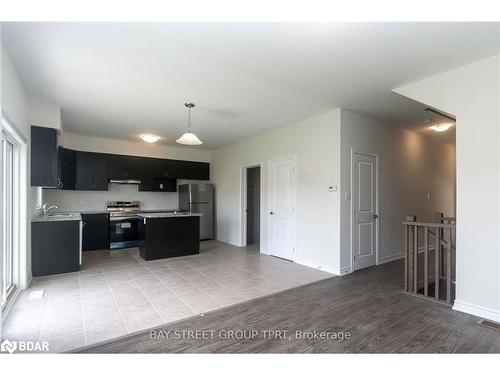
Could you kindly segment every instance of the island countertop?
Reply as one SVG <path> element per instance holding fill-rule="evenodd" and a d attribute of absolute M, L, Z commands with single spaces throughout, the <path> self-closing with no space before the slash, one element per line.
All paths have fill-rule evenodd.
<path fill-rule="evenodd" d="M 202 216 L 203 214 L 204 213 L 190 212 L 177 213 L 171 212 L 157 212 L 153 213 L 138 213 L 137 216 L 148 219 L 157 218 L 183 217 Z"/>

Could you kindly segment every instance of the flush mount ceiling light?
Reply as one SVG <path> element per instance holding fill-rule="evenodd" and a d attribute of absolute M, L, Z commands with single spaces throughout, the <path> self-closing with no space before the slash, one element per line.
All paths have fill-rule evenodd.
<path fill-rule="evenodd" d="M 149 143 L 154 143 L 160 139 L 160 137 L 156 135 L 152 134 L 141 134 L 140 137 L 145 141 Z"/>
<path fill-rule="evenodd" d="M 191 109 L 196 105 L 193 103 L 185 103 L 185 105 L 188 109 L 188 123 L 186 131 L 180 138 L 176 140 L 177 143 L 185 145 L 200 145 L 204 143 L 192 132 L 191 115 Z"/>
<path fill-rule="evenodd" d="M 439 132 L 444 132 L 448 130 L 448 129 L 454 125 L 453 123 L 442 123 L 434 125 L 431 127 L 434 131 Z"/>

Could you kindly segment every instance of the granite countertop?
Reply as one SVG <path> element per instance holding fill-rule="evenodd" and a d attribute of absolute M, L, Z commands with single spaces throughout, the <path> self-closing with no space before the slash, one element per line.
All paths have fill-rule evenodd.
<path fill-rule="evenodd" d="M 144 213 L 145 212 L 137 214 L 137 216 L 150 219 L 155 218 L 177 217 L 201 216 L 203 215 L 202 213 L 192 212 L 184 212 L 180 213 L 168 212 L 160 212 Z"/>
<path fill-rule="evenodd" d="M 78 221 L 82 220 L 80 213 L 51 213 L 46 216 L 40 216 L 32 218 L 31 222 L 43 222 L 64 221 Z"/>

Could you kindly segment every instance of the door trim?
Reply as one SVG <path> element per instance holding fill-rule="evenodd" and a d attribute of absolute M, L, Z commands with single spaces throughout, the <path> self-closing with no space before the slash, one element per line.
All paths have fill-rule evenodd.
<path fill-rule="evenodd" d="M 293 234 L 292 242 L 294 251 L 292 259 L 286 259 L 291 261 L 296 262 L 297 256 L 297 188 L 297 162 L 298 158 L 295 154 L 291 156 L 270 159 L 268 162 L 268 201 L 265 212 L 266 218 L 270 208 L 271 196 L 271 190 L 270 185 L 272 182 L 272 170 L 271 166 L 273 162 L 276 162 L 288 160 L 293 160 L 293 175 L 292 177 L 294 193 L 293 201 L 294 211 Z M 267 254 L 272 255 L 270 250 L 271 248 L 271 221 L 267 220 L 268 235 L 267 236 Z M 264 212 L 261 204 L 261 213 Z M 260 175 L 262 176 L 262 170 Z M 262 236 L 261 238 L 261 244 L 262 242 Z M 261 181 L 262 184 L 262 177 Z"/>
<path fill-rule="evenodd" d="M 354 223 L 354 207 L 353 203 L 354 189 L 353 179 L 354 181 L 353 170 L 353 160 L 355 154 L 370 156 L 375 157 L 376 161 L 376 214 L 379 216 L 375 223 L 376 241 L 375 240 L 376 252 L 376 261 L 375 265 L 380 265 L 379 252 L 379 245 L 380 217 L 379 210 L 380 212 L 379 201 L 379 154 L 375 153 L 371 153 L 362 151 L 351 148 L 350 161 L 350 231 L 349 235 L 350 261 L 350 266 L 351 272 L 355 272 L 354 255 L 353 247 Z"/>
<path fill-rule="evenodd" d="M 247 169 L 257 167 L 259 167 L 261 175 L 260 180 L 260 195 L 261 213 L 259 223 L 260 227 L 261 239 L 262 244 L 263 222 L 262 217 L 263 191 L 264 193 L 263 184 L 263 178 L 262 178 L 264 163 L 260 162 L 261 163 L 253 163 L 247 164 L 240 166 L 240 232 L 240 237 L 239 246 L 243 247 L 247 245 L 247 239 L 246 235 L 247 227 L 247 217 L 246 213 L 247 195 L 247 191 L 246 187 L 247 183 Z M 262 252 L 262 246 L 260 246 L 260 252 Z"/>

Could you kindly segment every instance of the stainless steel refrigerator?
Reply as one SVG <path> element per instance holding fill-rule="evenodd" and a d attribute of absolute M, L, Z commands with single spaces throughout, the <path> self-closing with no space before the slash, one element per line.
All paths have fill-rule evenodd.
<path fill-rule="evenodd" d="M 187 210 L 191 212 L 198 212 L 203 214 L 200 218 L 200 240 L 213 239 L 214 237 L 214 189 L 212 184 L 184 184 L 178 186 L 179 196 L 179 208 L 182 210 Z"/>

